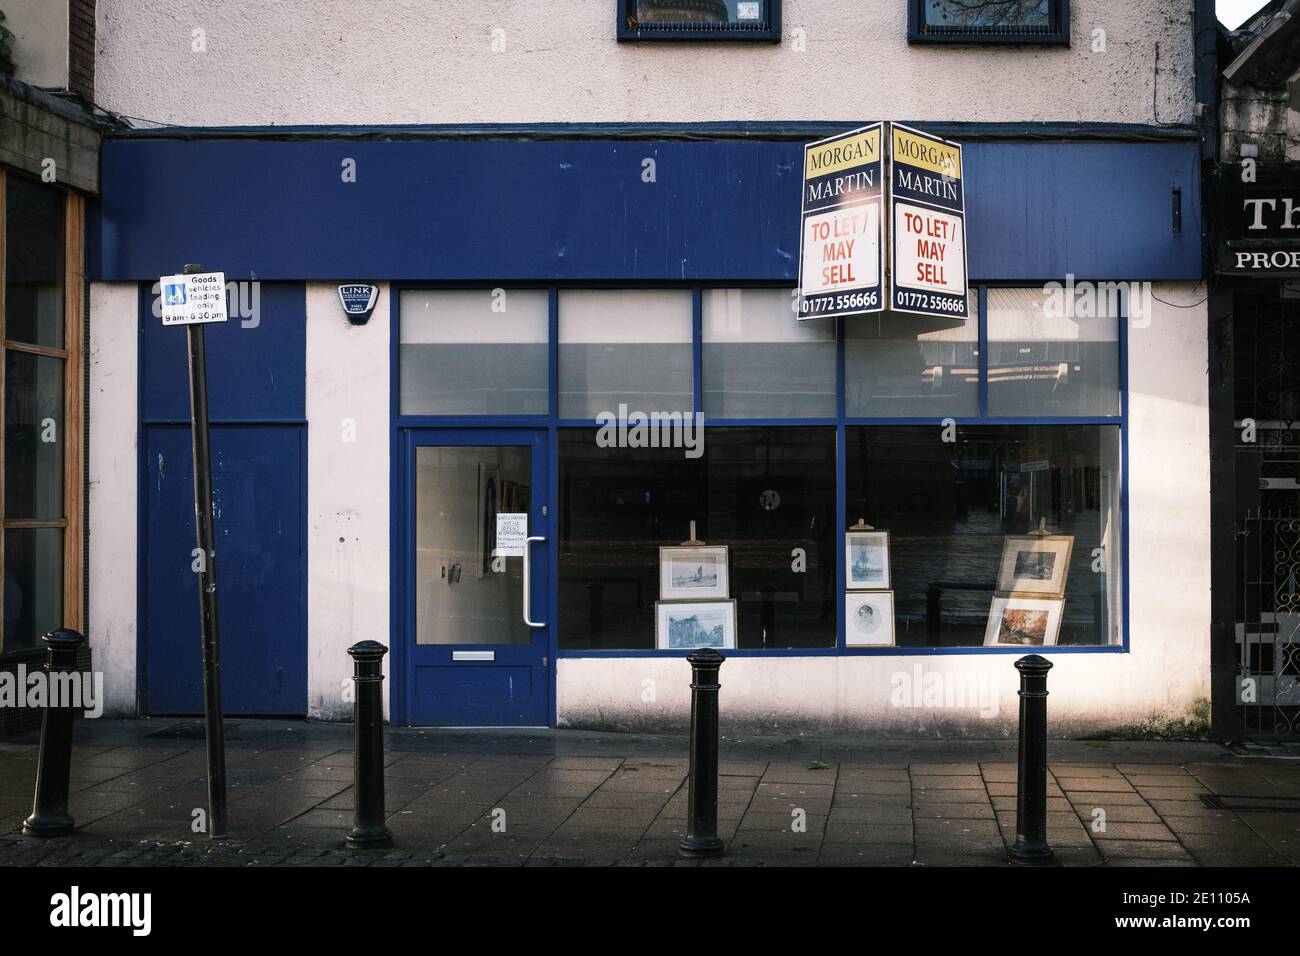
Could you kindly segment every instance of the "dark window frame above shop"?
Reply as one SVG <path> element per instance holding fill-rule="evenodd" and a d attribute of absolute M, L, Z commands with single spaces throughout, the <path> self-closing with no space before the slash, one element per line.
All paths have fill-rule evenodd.
<path fill-rule="evenodd" d="M 617 38 L 620 42 L 634 41 L 757 42 L 779 43 L 781 38 L 781 0 L 748 0 L 760 6 L 760 17 L 757 25 L 751 27 L 737 21 L 701 22 L 697 25 L 689 25 L 684 21 L 665 20 L 660 23 L 649 23 L 639 18 L 639 4 L 644 0 L 616 0 Z M 702 8 L 711 5 L 704 0 L 687 0 L 681 6 Z M 715 0 L 717 6 L 725 6 L 724 0 Z"/>
<path fill-rule="evenodd" d="M 908 43 L 920 44 L 1060 45 L 1069 47 L 1070 43 L 1070 0 L 1040 0 L 1047 7 L 1048 27 L 1038 27 L 1022 25 L 994 26 L 943 26 L 930 22 L 929 8 L 932 0 L 908 0 Z M 1023 0 L 988 0 L 987 7 L 1010 7 Z"/>

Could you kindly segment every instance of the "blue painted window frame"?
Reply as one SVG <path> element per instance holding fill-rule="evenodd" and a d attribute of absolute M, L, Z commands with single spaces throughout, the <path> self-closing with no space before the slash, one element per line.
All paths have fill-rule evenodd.
<path fill-rule="evenodd" d="M 559 428 L 598 428 L 596 420 L 558 418 L 558 301 L 560 289 L 689 289 L 693 303 L 694 408 L 702 413 L 702 302 L 705 289 L 758 288 L 792 289 L 790 283 L 716 282 L 704 284 L 691 282 L 571 282 L 559 283 L 518 282 L 472 283 L 463 282 L 393 283 L 390 344 L 392 461 L 406 430 L 416 428 L 535 428 L 547 431 L 550 472 L 550 509 L 557 528 L 559 520 Z M 545 415 L 478 416 L 425 416 L 400 414 L 399 354 L 402 293 L 416 290 L 494 289 L 548 289 L 549 412 Z M 1129 653 L 1130 645 L 1128 370 L 1127 299 L 1118 315 L 1120 412 L 1110 416 L 992 416 L 987 409 L 988 369 L 987 294 L 989 288 L 1042 288 L 1043 281 L 982 281 L 970 284 L 978 294 L 978 328 L 980 383 L 980 413 L 973 417 L 951 417 L 959 429 L 964 425 L 1094 425 L 1120 428 L 1121 602 L 1119 609 L 1121 641 L 1115 644 L 1063 646 L 1040 649 L 1045 654 Z M 944 425 L 946 418 L 853 417 L 845 415 L 845 324 L 851 317 L 836 319 L 836 362 L 837 414 L 830 418 L 706 419 L 706 427 L 749 426 L 820 426 L 836 428 L 836 514 L 841 528 L 847 528 L 846 506 L 845 439 L 847 427 L 862 425 Z M 1024 648 L 971 646 L 955 647 L 847 647 L 845 641 L 843 548 L 836 548 L 836 645 L 820 648 L 730 649 L 727 656 L 758 657 L 876 656 L 881 657 L 983 654 L 1024 654 Z M 547 548 L 550 565 L 550 658 L 686 657 L 687 651 L 651 649 L 558 649 L 559 581 L 558 548 L 553 543 Z M 395 582 L 404 571 L 405 554 L 400 553 L 402 505 L 393 494 L 391 571 Z M 399 629 L 399 616 L 405 613 L 393 600 L 393 637 L 405 633 Z"/>
<path fill-rule="evenodd" d="M 908 42 L 916 44 L 984 44 L 1007 45 L 1070 45 L 1070 17 L 1069 0 L 1048 0 L 1051 27 L 1044 31 L 1031 29 L 959 28 L 936 28 L 928 25 L 925 20 L 926 0 L 908 0 Z"/>
<path fill-rule="evenodd" d="M 758 0 L 767 6 L 767 27 L 753 29 L 732 24 L 722 25 L 703 25 L 697 29 L 664 28 L 659 29 L 634 26 L 637 0 L 616 0 L 617 26 L 617 38 L 619 42 L 665 41 L 728 42 L 764 42 L 779 43 L 781 39 L 781 0 Z"/>

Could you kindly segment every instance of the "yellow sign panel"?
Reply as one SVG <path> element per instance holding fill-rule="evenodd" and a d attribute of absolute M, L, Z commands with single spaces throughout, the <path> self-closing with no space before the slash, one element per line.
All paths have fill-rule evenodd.
<path fill-rule="evenodd" d="M 893 134 L 893 156 L 895 160 L 956 179 L 961 179 L 961 155 L 959 149 L 930 138 L 916 135 L 895 125 L 892 130 Z"/>
<path fill-rule="evenodd" d="M 877 126 L 864 132 L 837 140 L 806 150 L 805 180 L 823 176 L 866 163 L 877 161 L 880 157 L 880 127 Z"/>

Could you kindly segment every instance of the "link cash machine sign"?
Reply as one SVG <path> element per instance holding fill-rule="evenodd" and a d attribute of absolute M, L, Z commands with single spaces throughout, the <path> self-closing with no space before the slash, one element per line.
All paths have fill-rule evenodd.
<path fill-rule="evenodd" d="M 890 222 L 891 252 L 891 310 L 968 319 L 962 146 L 894 123 L 891 127 Z"/>
<path fill-rule="evenodd" d="M 802 197 L 799 319 L 880 312 L 884 307 L 882 277 L 883 124 L 879 123 L 806 145 Z"/>

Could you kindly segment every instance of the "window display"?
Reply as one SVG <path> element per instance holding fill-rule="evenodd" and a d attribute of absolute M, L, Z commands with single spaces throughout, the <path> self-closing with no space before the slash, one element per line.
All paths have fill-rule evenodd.
<path fill-rule="evenodd" d="M 671 587 L 660 595 L 663 574 L 660 549 L 676 552 L 691 521 L 696 520 L 699 538 L 726 553 L 718 568 L 718 582 L 736 602 L 736 648 L 832 648 L 836 646 L 837 552 L 842 544 L 836 528 L 836 464 L 834 427 L 706 427 L 703 457 L 688 460 L 679 449 L 598 447 L 594 429 L 559 429 L 558 644 L 564 650 L 649 650 L 657 647 L 656 599 L 682 594 Z"/>
<path fill-rule="evenodd" d="M 859 531 L 850 530 L 846 535 L 846 589 L 887 589 L 890 585 L 889 545 L 889 532 L 881 530 Z"/>
<path fill-rule="evenodd" d="M 1059 599 L 1043 633 L 1044 645 L 1107 645 L 1120 643 L 1122 612 L 1122 538 L 1120 428 L 1107 425 L 975 425 L 958 427 L 949 442 L 938 426 L 850 426 L 846 431 L 846 508 L 890 527 L 890 583 L 896 598 L 896 633 L 899 646 L 983 646 L 991 620 L 1000 620 L 1000 605 L 990 614 L 990 599 L 1022 598 Z"/>
<path fill-rule="evenodd" d="M 893 646 L 895 642 L 894 631 L 894 592 L 889 590 L 850 592 L 846 594 L 845 630 L 846 645 L 850 647 Z"/>
<path fill-rule="evenodd" d="M 659 649 L 674 650 L 693 650 L 704 648 L 728 649 L 736 647 L 736 602 L 732 600 L 706 602 L 656 602 L 657 637 L 656 645 Z"/>
<path fill-rule="evenodd" d="M 729 597 L 728 576 L 728 550 L 726 546 L 685 545 L 660 548 L 660 600 L 692 600 Z"/>
<path fill-rule="evenodd" d="M 1064 602 L 1059 599 L 1045 599 L 1010 596 L 995 596 L 992 603 L 984 642 L 985 646 L 1040 647 L 1056 645 L 1062 619 Z"/>

